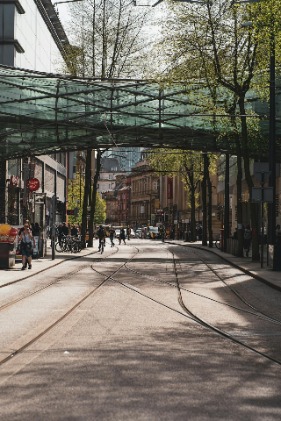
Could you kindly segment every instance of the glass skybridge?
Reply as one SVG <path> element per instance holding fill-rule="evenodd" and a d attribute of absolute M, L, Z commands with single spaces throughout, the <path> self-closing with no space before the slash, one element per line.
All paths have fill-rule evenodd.
<path fill-rule="evenodd" d="M 235 154 L 235 144 L 229 116 L 210 113 L 210 97 L 207 89 L 201 84 L 191 83 L 186 85 L 176 84 L 163 87 L 158 83 L 140 80 L 115 80 L 85 79 L 66 76 L 33 72 L 0 66 L 0 155 L 1 159 L 53 153 L 57 151 L 80 150 L 88 148 L 109 148 L 119 146 L 156 148 L 160 147 L 217 152 L 226 150 Z M 225 92 L 221 96 L 221 103 L 225 100 Z"/>

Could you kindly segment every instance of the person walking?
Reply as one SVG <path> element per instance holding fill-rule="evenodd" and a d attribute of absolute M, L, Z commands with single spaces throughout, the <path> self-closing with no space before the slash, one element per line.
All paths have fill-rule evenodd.
<path fill-rule="evenodd" d="M 71 227 L 70 234 L 71 236 L 76 237 L 78 236 L 78 230 L 77 226 L 73 225 Z"/>
<path fill-rule="evenodd" d="M 35 246 L 33 252 L 33 259 L 34 257 L 38 258 L 39 257 L 40 243 L 41 232 L 41 228 L 38 223 L 37 221 L 35 224 L 32 224 L 32 236 L 33 234 Z"/>
<path fill-rule="evenodd" d="M 105 230 L 102 225 L 100 225 L 96 233 L 97 236 L 99 240 L 99 244 L 98 249 L 100 252 L 101 248 L 101 242 L 104 241 L 104 247 L 105 245 L 105 240 L 106 234 Z"/>
<path fill-rule="evenodd" d="M 160 237 L 163 243 L 165 240 L 165 228 L 162 224 L 159 229 L 160 233 Z"/>
<path fill-rule="evenodd" d="M 112 247 L 115 245 L 114 240 L 115 235 L 115 231 L 113 227 L 111 227 L 109 232 L 109 236 L 111 244 L 111 248 Z"/>
<path fill-rule="evenodd" d="M 246 253 L 246 257 L 250 256 L 249 255 L 250 248 L 252 236 L 252 231 L 251 233 L 250 225 L 246 225 L 244 232 L 244 238 L 243 247 Z"/>
<path fill-rule="evenodd" d="M 126 236 L 124 228 L 121 228 L 120 233 L 119 240 L 119 244 L 120 246 L 122 239 L 123 241 L 123 243 L 126 244 Z"/>
<path fill-rule="evenodd" d="M 35 247 L 35 242 L 30 228 L 28 224 L 24 224 L 23 230 L 20 234 L 19 238 L 22 257 L 22 269 L 20 270 L 25 270 L 28 263 L 28 269 L 32 269 L 32 263 L 33 247 Z"/>

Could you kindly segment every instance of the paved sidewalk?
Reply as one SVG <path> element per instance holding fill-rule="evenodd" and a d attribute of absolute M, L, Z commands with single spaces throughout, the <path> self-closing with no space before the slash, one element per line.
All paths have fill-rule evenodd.
<path fill-rule="evenodd" d="M 234 266 L 239 268 L 246 273 L 263 282 L 269 284 L 275 288 L 281 291 L 281 271 L 274 271 L 265 264 L 263 268 L 261 268 L 261 262 L 252 262 L 251 258 L 243 257 L 238 257 L 228 253 L 222 251 L 214 246 L 211 249 L 207 246 L 202 246 L 201 242 L 188 243 L 183 241 L 172 240 L 174 241 L 168 241 L 168 242 L 177 244 L 188 247 L 194 247 L 202 249 L 218 255 L 225 260 L 230 263 Z"/>
<path fill-rule="evenodd" d="M 0 269 L 0 286 L 9 283 L 13 283 L 23 279 L 25 279 L 37 273 L 42 272 L 51 267 L 61 264 L 65 260 L 81 258 L 81 257 L 86 256 L 93 253 L 97 251 L 96 243 L 93 247 L 85 248 L 78 253 L 74 253 L 68 252 L 61 253 L 55 252 L 55 259 L 52 260 L 52 251 L 51 247 L 47 247 L 47 253 L 45 257 L 32 260 L 32 269 L 30 270 L 27 269 L 23 271 L 21 270 L 22 266 L 21 262 L 16 261 L 16 265 L 10 269 Z"/>

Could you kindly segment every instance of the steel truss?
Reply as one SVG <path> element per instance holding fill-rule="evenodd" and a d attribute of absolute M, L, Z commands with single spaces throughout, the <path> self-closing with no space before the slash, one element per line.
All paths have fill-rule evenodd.
<path fill-rule="evenodd" d="M 226 98 L 226 92 L 220 92 L 220 100 L 215 111 L 210 113 L 210 96 L 208 90 L 202 83 L 174 84 L 165 87 L 156 82 L 137 80 L 105 80 L 89 78 L 80 78 L 61 75 L 47 74 L 0 66 L 0 155 L 3 159 L 52 153 L 57 151 L 80 150 L 87 148 L 107 148 L 117 146 L 156 148 L 160 147 L 217 152 L 224 150 L 235 154 L 235 131 L 230 124 L 230 116 L 218 111 Z M 256 118 L 257 114 L 250 115 Z"/>

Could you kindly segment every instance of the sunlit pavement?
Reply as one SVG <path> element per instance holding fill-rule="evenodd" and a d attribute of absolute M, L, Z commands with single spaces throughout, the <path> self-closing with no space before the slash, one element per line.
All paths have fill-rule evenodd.
<path fill-rule="evenodd" d="M 263 282 L 268 283 L 281 290 L 281 273 L 278 271 L 274 271 L 266 266 L 266 263 L 262 269 L 260 262 L 252 262 L 251 258 L 243 258 L 234 256 L 228 253 L 223 252 L 219 249 L 215 247 L 202 246 L 201 241 L 191 243 L 180 240 L 167 240 L 166 243 L 178 245 L 182 247 L 192 247 L 201 248 L 212 253 L 216 254 L 233 265 L 242 269 L 245 273 L 249 274 Z M 92 248 L 85 248 L 79 254 L 67 252 L 63 253 L 55 253 L 53 260 L 52 257 L 52 250 L 49 244 L 47 248 L 47 255 L 43 258 L 33 259 L 32 265 L 32 269 L 21 271 L 22 264 L 18 261 L 12 269 L 0 269 L 0 286 L 4 284 L 22 279 L 43 271 L 52 266 L 58 265 L 63 261 L 67 259 L 76 259 L 97 252 L 98 248 L 98 240 L 95 240 Z M 150 240 L 154 242 L 158 240 Z"/>

